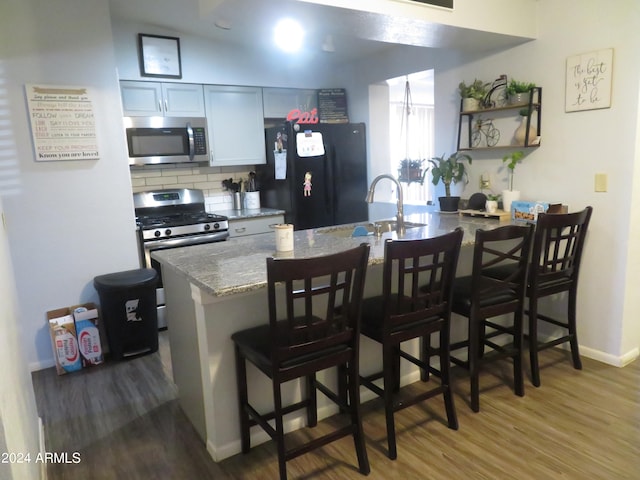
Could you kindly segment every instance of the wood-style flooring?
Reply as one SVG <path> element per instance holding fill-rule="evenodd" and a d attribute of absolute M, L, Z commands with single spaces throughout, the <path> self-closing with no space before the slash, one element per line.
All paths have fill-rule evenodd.
<path fill-rule="evenodd" d="M 460 429 L 454 432 L 446 427 L 443 400 L 435 398 L 396 414 L 398 459 L 392 462 L 386 455 L 386 437 L 383 411 L 379 400 L 366 403 L 364 428 L 371 467 L 370 479 L 499 479 L 537 480 L 546 479 L 605 480 L 640 479 L 640 361 L 621 369 L 583 358 L 584 369 L 578 372 L 572 368 L 566 351 L 552 349 L 542 353 L 542 387 L 536 389 L 527 381 L 523 398 L 515 396 L 511 388 L 511 365 L 505 361 L 504 367 L 481 375 L 480 413 L 473 414 L 467 403 L 468 381 L 462 372 L 456 373 L 455 390 Z M 176 389 L 172 381 L 166 333 L 162 331 L 160 352 L 121 362 L 109 362 L 97 368 L 59 377 L 53 368 L 35 372 L 33 378 L 39 414 L 44 423 L 47 452 L 67 452 L 70 462 L 74 451 L 79 453 L 80 463 L 49 464 L 48 480 L 120 479 L 230 479 L 259 480 L 277 478 L 276 452 L 272 442 L 256 447 L 247 455 L 238 455 L 217 464 L 211 460 L 202 442 L 178 406 Z M 352 439 L 346 438 L 287 463 L 290 479 L 360 479 Z M 290 437 L 313 435 L 335 422 L 332 418 L 319 423 L 318 427 L 293 433 Z"/>

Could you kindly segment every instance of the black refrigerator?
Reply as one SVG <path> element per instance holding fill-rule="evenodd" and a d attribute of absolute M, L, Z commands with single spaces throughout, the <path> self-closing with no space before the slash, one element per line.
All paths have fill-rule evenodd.
<path fill-rule="evenodd" d="M 298 125 L 287 122 L 280 126 L 265 129 L 267 163 L 256 167 L 256 178 L 260 192 L 261 206 L 285 210 L 285 221 L 294 225 L 296 230 L 359 222 L 368 220 L 368 206 L 365 200 L 368 189 L 367 180 L 365 123 Z"/>

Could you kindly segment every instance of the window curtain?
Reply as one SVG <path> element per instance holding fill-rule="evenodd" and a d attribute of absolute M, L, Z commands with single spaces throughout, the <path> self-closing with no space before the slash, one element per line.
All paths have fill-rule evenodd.
<path fill-rule="evenodd" d="M 428 160 L 434 156 L 433 148 L 434 126 L 434 106 L 430 105 L 413 104 L 408 118 L 401 102 L 392 102 L 390 106 L 391 113 L 390 118 L 390 145 L 391 172 L 397 172 L 401 160 L 408 158 L 412 160 L 424 159 L 423 167 L 425 171 L 429 166 Z M 431 191 L 433 186 L 430 181 L 430 176 L 427 172 L 423 186 L 415 182 L 403 185 L 405 203 L 424 205 L 431 197 Z"/>

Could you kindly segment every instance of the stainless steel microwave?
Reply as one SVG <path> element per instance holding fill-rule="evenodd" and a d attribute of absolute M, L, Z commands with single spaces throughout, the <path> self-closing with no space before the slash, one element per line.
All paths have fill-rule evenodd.
<path fill-rule="evenodd" d="M 168 117 L 153 116 L 155 117 L 125 117 L 124 122 L 129 159 L 129 165 L 161 164 L 195 162 L 208 162 L 208 147 L 206 118 Z"/>

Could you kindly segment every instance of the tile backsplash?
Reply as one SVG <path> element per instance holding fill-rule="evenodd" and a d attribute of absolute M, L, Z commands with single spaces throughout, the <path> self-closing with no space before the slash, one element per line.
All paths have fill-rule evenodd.
<path fill-rule="evenodd" d="M 170 164 L 168 165 L 150 165 L 130 167 L 130 171 L 133 193 L 138 192 L 157 189 L 172 188 L 194 188 L 203 190 L 206 198 L 206 210 L 210 212 L 232 208 L 232 198 L 231 193 L 224 190 L 222 184 L 222 180 L 232 178 L 234 182 L 240 179 L 246 180 L 250 171 L 255 168 L 251 166 L 231 167 L 211 167 L 205 164 Z"/>

